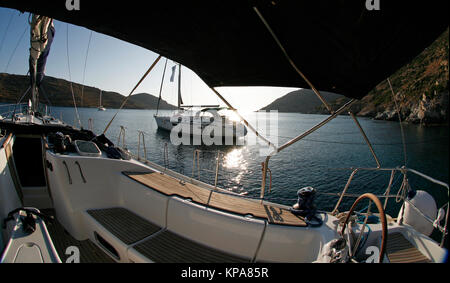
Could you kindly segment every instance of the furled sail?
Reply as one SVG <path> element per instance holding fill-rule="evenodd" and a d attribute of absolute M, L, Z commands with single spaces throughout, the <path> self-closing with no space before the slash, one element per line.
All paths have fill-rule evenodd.
<path fill-rule="evenodd" d="M 33 107 L 36 107 L 38 99 L 37 98 L 37 91 L 44 77 L 44 74 L 46 62 L 55 33 L 55 29 L 51 18 L 33 14 L 30 24 L 30 50 L 29 65 L 30 79 L 32 94 L 32 99 Z"/>

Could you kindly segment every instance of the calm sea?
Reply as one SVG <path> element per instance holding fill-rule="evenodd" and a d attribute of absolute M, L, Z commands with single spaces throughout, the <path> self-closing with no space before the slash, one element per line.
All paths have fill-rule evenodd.
<path fill-rule="evenodd" d="M 266 197 L 285 204 L 291 204 L 296 198 L 297 189 L 307 186 L 312 186 L 320 192 L 340 192 L 345 185 L 351 171 L 341 169 L 353 167 L 377 167 L 374 159 L 353 120 L 347 116 L 340 116 L 314 133 L 271 158 L 269 166 L 272 172 L 272 191 Z M 218 186 L 250 196 L 259 197 L 262 173 L 261 164 L 265 158 L 259 154 L 264 145 L 251 143 L 250 131 L 245 144 L 238 146 L 190 146 L 182 145 L 176 146 L 171 143 L 169 133 L 158 131 L 154 118 L 155 110 L 123 110 L 117 115 L 106 135 L 116 144 L 121 126 L 126 128 L 126 147 L 133 152 L 137 152 L 138 142 L 138 130 L 144 132 L 148 159 L 164 166 L 164 143 L 168 145 L 169 168 L 189 176 L 192 176 L 193 156 L 194 150 L 198 149 L 202 150 L 200 157 L 201 180 L 210 183 L 214 183 L 214 172 L 216 163 L 217 151 L 222 152 Z M 406 143 L 406 165 L 439 180 L 448 183 L 449 163 L 449 126 L 426 127 L 404 124 Z M 404 165 L 404 155 L 399 122 L 377 121 L 359 117 L 360 123 L 372 144 L 382 167 L 395 167 Z M 270 119 L 277 118 L 278 132 L 270 137 L 280 145 L 325 119 L 326 115 L 310 115 L 291 113 L 279 113 Z M 380 194 L 384 192 L 389 181 L 390 173 L 361 172 L 357 174 L 349 189 L 349 193 L 373 192 Z M 94 133 L 100 134 L 117 110 L 100 111 L 92 108 L 80 108 L 79 112 L 82 124 L 87 129 L 89 124 L 88 119 L 92 119 Z M 60 117 L 69 124 L 74 124 L 74 108 L 54 107 L 52 111 L 55 117 Z M 438 201 L 447 193 L 437 187 L 431 186 L 411 176 L 419 184 L 414 188 L 428 190 Z M 260 114 L 250 113 L 245 117 L 254 125 L 260 128 L 264 118 L 270 118 Z M 328 198 L 319 196 L 318 203 L 324 210 L 332 208 L 333 204 Z M 397 175 L 394 188 L 397 189 L 401 183 L 401 178 Z M 172 113 L 169 111 L 160 111 L 160 113 Z"/>
<path fill-rule="evenodd" d="M 353 167 L 376 167 L 376 164 L 358 129 L 351 118 L 347 116 L 339 116 L 321 129 L 276 155 L 270 160 L 269 167 L 272 172 L 272 185 L 271 192 L 266 194 L 266 199 L 291 206 L 295 202 L 297 189 L 311 185 L 319 192 L 342 192 L 351 171 L 342 169 Z M 247 134 L 247 144 L 239 146 L 176 146 L 171 143 L 169 134 L 159 131 L 153 117 L 155 110 L 122 110 L 117 116 L 106 135 L 116 144 L 121 126 L 126 128 L 126 147 L 136 154 L 138 145 L 138 130 L 144 131 L 148 160 L 164 165 L 164 146 L 167 142 L 168 150 L 169 168 L 192 177 L 193 165 L 193 154 L 196 149 L 202 150 L 200 157 L 200 180 L 214 185 L 217 151 L 221 152 L 218 186 L 251 197 L 259 197 L 262 174 L 261 163 L 264 159 L 259 150 L 263 145 L 249 143 L 252 133 Z M 404 124 L 406 143 L 406 166 L 416 170 L 448 184 L 449 164 L 449 126 L 426 127 Z M 404 158 L 400 126 L 398 122 L 378 121 L 359 117 L 360 123 L 365 131 L 383 167 L 396 167 L 404 165 Z M 325 115 L 308 115 L 292 113 L 277 113 L 278 134 L 271 136 L 272 141 L 277 138 L 280 145 L 325 119 Z M 356 174 L 348 192 L 358 194 L 369 192 L 383 195 L 389 182 L 390 172 L 361 172 Z M 99 111 L 95 108 L 79 108 L 82 126 L 87 129 L 91 117 L 94 133 L 100 134 L 117 110 Z M 411 174 L 409 178 L 414 189 L 426 190 L 434 196 L 439 207 L 447 202 L 447 192 L 441 187 L 429 183 Z M 54 107 L 51 113 L 56 117 L 61 117 L 66 123 L 74 124 L 74 108 Z M 319 194 L 315 202 L 321 210 L 333 210 L 338 197 Z M 394 217 L 398 215 L 399 205 L 391 198 L 387 212 Z M 253 125 L 262 124 L 261 116 L 254 113 L 246 116 Z M 402 181 L 401 176 L 397 173 L 391 193 L 396 194 Z M 349 198 L 343 204 L 343 208 L 349 207 L 355 199 Z M 198 178 L 196 167 L 194 176 Z"/>

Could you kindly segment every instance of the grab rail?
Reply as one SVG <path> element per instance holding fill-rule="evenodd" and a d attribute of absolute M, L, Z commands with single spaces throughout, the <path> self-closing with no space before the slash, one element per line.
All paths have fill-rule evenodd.
<path fill-rule="evenodd" d="M 414 210 L 415 210 L 442 233 L 442 236 L 440 246 L 443 247 L 446 238 L 448 233 L 448 220 L 450 209 L 450 192 L 449 185 L 441 181 L 435 179 L 413 169 L 408 168 L 404 167 L 396 168 L 346 168 L 346 170 L 353 170 L 345 186 L 335 207 L 331 214 L 334 215 L 336 214 L 344 196 L 350 196 L 346 192 L 355 174 L 360 171 L 391 171 L 391 175 L 388 186 L 384 194 L 385 200 L 384 208 L 386 208 L 388 198 L 393 197 L 389 195 L 393 181 L 395 172 L 401 172 L 404 176 L 401 187 L 399 193 L 395 197 L 398 201 L 402 200 L 409 203 Z M 443 187 L 447 189 L 447 197 L 448 195 L 447 203 L 438 209 L 443 209 L 446 205 L 447 207 L 446 211 L 445 224 L 443 228 L 439 223 L 436 224 L 434 220 L 427 216 L 418 208 L 406 198 L 405 192 L 400 192 L 400 191 L 405 189 L 405 181 L 408 186 L 408 180 L 406 176 L 408 172 L 412 173 L 429 181 L 433 183 Z"/>
<path fill-rule="evenodd" d="M 125 136 L 125 128 L 124 126 L 120 126 L 120 131 L 119 133 L 117 145 L 120 146 L 120 139 L 122 136 L 122 148 L 125 149 L 126 149 Z"/>
<path fill-rule="evenodd" d="M 78 161 L 75 161 L 75 164 L 78 166 L 81 177 L 84 183 L 88 183 L 87 182 L 84 176 L 80 165 Z"/>
<path fill-rule="evenodd" d="M 66 169 L 68 176 L 69 180 L 69 184 L 72 184 L 72 180 L 68 167 L 66 162 L 65 161 L 61 162 L 63 163 Z"/>
<path fill-rule="evenodd" d="M 141 141 L 141 137 L 142 135 L 142 140 L 144 152 L 144 159 L 147 159 L 147 154 L 145 142 L 145 137 L 143 132 L 138 130 L 138 152 L 137 157 L 138 155 L 138 160 L 140 160 L 140 151 Z"/>
<path fill-rule="evenodd" d="M 88 129 L 91 131 L 93 131 L 93 120 L 94 119 L 90 118 L 88 120 Z"/>
<path fill-rule="evenodd" d="M 192 178 L 194 178 L 194 175 L 195 165 L 197 165 L 198 175 L 198 180 L 200 180 L 200 162 L 199 157 L 201 150 L 196 149 L 193 153 L 193 159 L 192 174 Z M 197 160 L 196 158 L 197 156 Z"/>
<path fill-rule="evenodd" d="M 168 150 L 168 146 L 167 141 L 164 145 L 164 162 L 165 170 L 169 167 L 169 163 Z"/>

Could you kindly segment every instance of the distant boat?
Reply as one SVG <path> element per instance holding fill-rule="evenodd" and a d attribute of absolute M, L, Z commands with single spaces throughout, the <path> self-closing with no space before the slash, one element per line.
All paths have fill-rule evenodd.
<path fill-rule="evenodd" d="M 102 106 L 102 90 L 100 90 L 100 95 L 99 102 L 98 111 L 105 111 L 106 109 L 106 108 Z"/>
<path fill-rule="evenodd" d="M 173 128 L 179 125 L 182 132 L 191 136 L 196 135 L 202 135 L 207 126 L 214 126 L 218 127 L 222 130 L 214 134 L 223 138 L 230 137 L 235 138 L 244 137 L 247 133 L 247 129 L 240 121 L 231 119 L 230 116 L 226 115 L 228 108 L 217 105 L 183 105 L 183 101 L 181 95 L 181 64 L 178 64 L 179 68 L 178 81 L 178 96 L 177 111 L 171 115 L 158 116 L 159 105 L 163 83 L 162 80 L 160 91 L 157 108 L 157 112 L 154 116 L 158 128 L 167 131 L 172 131 Z M 172 76 L 170 81 L 173 81 L 175 67 L 174 65 Z M 164 79 L 165 66 L 163 74 L 163 81 Z"/>

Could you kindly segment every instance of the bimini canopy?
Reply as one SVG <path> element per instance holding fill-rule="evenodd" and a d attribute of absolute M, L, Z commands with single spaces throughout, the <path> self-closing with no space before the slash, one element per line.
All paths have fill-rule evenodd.
<path fill-rule="evenodd" d="M 8 7 L 35 13 L 88 28 L 146 48 L 178 62 L 192 69 L 211 87 L 224 86 L 263 86 L 308 87 L 288 62 L 278 46 L 253 8 L 257 7 L 277 36 L 294 63 L 318 89 L 342 94 L 354 98 L 361 98 L 380 82 L 385 79 L 421 52 L 439 36 L 448 26 L 448 1 L 422 1 L 418 3 L 396 0 L 365 0 L 355 1 L 333 0 L 271 0 L 252 1 L 244 0 L 142 1 L 62 0 L 58 1 L 14 0 L 0 0 L 0 6 Z"/>

